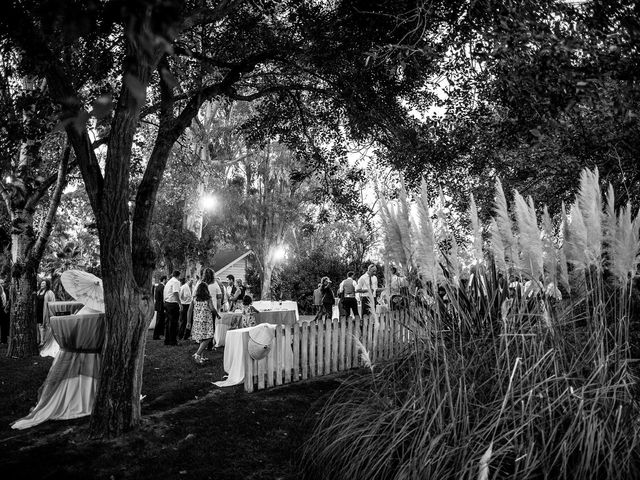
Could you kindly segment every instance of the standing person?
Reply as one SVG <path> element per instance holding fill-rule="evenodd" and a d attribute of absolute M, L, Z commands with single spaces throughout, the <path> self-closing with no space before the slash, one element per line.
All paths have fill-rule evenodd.
<path fill-rule="evenodd" d="M 51 285 L 49 280 L 46 279 L 40 282 L 40 287 L 36 294 L 36 320 L 38 324 L 38 342 L 41 346 L 46 342 L 48 335 L 47 336 L 48 318 L 48 303 L 55 301 L 55 295 L 51 289 Z"/>
<path fill-rule="evenodd" d="M 404 308 L 404 299 L 402 295 L 402 290 L 406 285 L 406 279 L 399 275 L 397 268 L 394 266 L 389 267 L 391 271 L 390 290 L 390 297 L 389 306 L 391 310 L 399 310 Z"/>
<path fill-rule="evenodd" d="M 189 336 L 190 332 L 187 327 L 188 319 L 188 313 L 189 307 L 192 301 L 192 292 L 193 280 L 188 276 L 186 280 L 180 289 L 179 295 L 181 311 L 180 312 L 180 322 L 178 332 L 178 338 L 186 340 Z"/>
<path fill-rule="evenodd" d="M 9 318 L 9 311 L 8 296 L 4 287 L 4 279 L 0 279 L 0 344 L 6 344 L 8 340 L 9 330 L 10 325 Z"/>
<path fill-rule="evenodd" d="M 188 316 L 193 318 L 192 329 L 191 335 L 193 340 L 199 344 L 198 350 L 193 356 L 194 360 L 200 364 L 204 363 L 207 359 L 203 356 L 203 352 L 214 336 L 214 323 L 218 313 L 214 306 L 208 287 L 203 281 L 197 287 L 190 306 Z"/>
<path fill-rule="evenodd" d="M 369 316 L 375 308 L 376 296 L 379 292 L 378 284 L 378 280 L 376 275 L 377 269 L 375 265 L 371 264 L 363 275 L 359 278 L 356 292 L 361 294 L 361 303 L 362 317 Z M 371 305 L 371 300 L 373 300 L 373 305 Z"/>
<path fill-rule="evenodd" d="M 237 289 L 235 297 L 235 309 L 242 309 L 243 304 L 243 300 L 246 294 L 246 290 L 247 290 L 243 283 L 243 280 L 239 278 L 236 282 Z"/>
<path fill-rule="evenodd" d="M 316 319 L 320 319 L 325 318 L 331 320 L 332 316 L 333 307 L 335 303 L 335 297 L 331 288 L 332 281 L 326 276 L 321 279 L 320 287 L 322 295 L 321 300 L 321 308 L 317 315 L 316 314 Z"/>
<path fill-rule="evenodd" d="M 164 307 L 166 312 L 165 325 L 165 335 L 164 344 L 173 346 L 177 345 L 177 336 L 180 311 L 180 304 L 179 295 L 181 286 L 179 278 L 180 276 L 180 271 L 176 270 L 172 273 L 172 277 L 167 283 L 164 288 L 163 294 L 164 300 Z"/>
<path fill-rule="evenodd" d="M 230 274 L 226 276 L 228 285 L 227 291 L 229 302 L 229 311 L 233 311 L 235 309 L 235 305 L 237 298 L 238 288 L 236 284 L 234 275 Z"/>
<path fill-rule="evenodd" d="M 313 299 L 314 313 L 316 313 L 316 315 L 319 315 L 322 305 L 322 285 L 323 284 L 319 283 L 317 288 L 313 291 Z"/>
<path fill-rule="evenodd" d="M 164 288 L 167 277 L 163 275 L 160 279 L 160 281 L 154 288 L 154 306 L 156 313 L 156 323 L 154 328 L 153 339 L 158 341 L 164 333 L 165 327 L 164 292 Z"/>
<path fill-rule="evenodd" d="M 229 298 L 228 293 L 220 277 L 216 277 L 216 282 L 222 295 L 219 311 L 222 312 L 228 312 L 230 307 L 229 302 Z"/>
<path fill-rule="evenodd" d="M 346 317 L 348 318 L 351 311 L 355 319 L 359 318 L 356 293 L 358 286 L 353 277 L 355 274 L 354 270 L 347 273 L 347 278 L 340 283 L 338 290 L 338 295 L 342 297 L 342 302 Z"/>
<path fill-rule="evenodd" d="M 217 311 L 220 311 L 223 297 L 222 291 L 215 278 L 215 271 L 210 268 L 206 268 L 203 277 L 203 281 L 208 287 L 212 300 Z"/>

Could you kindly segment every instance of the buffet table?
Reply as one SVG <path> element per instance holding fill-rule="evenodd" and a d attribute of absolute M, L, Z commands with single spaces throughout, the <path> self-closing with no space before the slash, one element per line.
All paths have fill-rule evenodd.
<path fill-rule="evenodd" d="M 257 327 L 250 327 L 227 331 L 223 365 L 225 371 L 228 375 L 226 380 L 219 381 L 213 383 L 219 387 L 226 387 L 241 384 L 244 380 L 244 362 L 247 345 L 243 338 L 243 333 L 248 332 Z M 291 345 L 285 345 L 285 337 L 281 336 L 280 344 L 278 347 L 283 354 L 277 356 L 280 360 L 279 369 L 292 368 L 293 362 L 293 353 Z M 258 361 L 259 373 L 265 373 L 269 356 L 275 355 L 274 351 L 276 347 L 274 338 L 271 347 L 271 352 L 264 358 Z M 275 329 L 276 325 L 269 325 L 269 327 Z"/>
<path fill-rule="evenodd" d="M 215 324 L 214 337 L 215 347 L 225 346 L 226 334 L 229 329 L 235 329 L 239 326 L 242 319 L 242 312 L 227 312 L 225 313 L 221 313 L 219 318 L 216 319 Z"/>
<path fill-rule="evenodd" d="M 281 301 L 275 301 L 261 300 L 259 301 L 254 301 L 252 304 L 255 309 L 259 311 L 275 311 L 280 310 L 295 311 L 296 322 L 299 318 L 298 306 L 296 301 L 289 300 Z"/>
<path fill-rule="evenodd" d="M 60 352 L 55 358 L 44 383 L 40 389 L 37 404 L 27 416 L 13 423 L 12 429 L 25 429 L 49 420 L 64 420 L 76 418 L 91 414 L 99 379 L 102 348 L 105 336 L 105 327 L 104 314 L 54 316 L 49 320 L 56 340 L 60 347 Z"/>

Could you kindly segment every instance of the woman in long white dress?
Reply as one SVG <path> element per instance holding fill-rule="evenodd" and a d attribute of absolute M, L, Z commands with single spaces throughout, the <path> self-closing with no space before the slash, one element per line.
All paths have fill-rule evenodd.
<path fill-rule="evenodd" d="M 200 344 L 198 349 L 193 356 L 195 361 L 200 364 L 207 360 L 202 354 L 207 345 L 214 335 L 214 326 L 218 313 L 214 305 L 207 285 L 203 282 L 198 285 L 192 302 L 189 308 L 188 317 L 193 319 L 192 324 L 191 335 L 192 339 Z"/>

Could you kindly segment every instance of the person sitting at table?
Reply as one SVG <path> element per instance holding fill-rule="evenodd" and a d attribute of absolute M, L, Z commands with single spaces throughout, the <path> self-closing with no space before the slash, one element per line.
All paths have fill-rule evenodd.
<path fill-rule="evenodd" d="M 203 282 L 198 285 L 190 307 L 188 317 L 193 319 L 191 331 L 191 337 L 194 341 L 199 343 L 198 349 L 193 357 L 197 364 L 202 364 L 207 360 L 202 353 L 214 336 L 214 330 L 215 320 L 219 315 L 213 303 L 207 284 Z"/>
<path fill-rule="evenodd" d="M 255 314 L 256 309 L 252 305 L 253 301 L 251 295 L 245 295 L 243 299 L 242 318 L 240 328 L 252 327 L 256 325 Z"/>

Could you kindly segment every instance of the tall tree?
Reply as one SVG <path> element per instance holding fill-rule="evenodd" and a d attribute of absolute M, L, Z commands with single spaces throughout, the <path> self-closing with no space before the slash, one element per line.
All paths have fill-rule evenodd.
<path fill-rule="evenodd" d="M 15 48 L 31 59 L 32 72 L 46 79 L 49 96 L 59 104 L 63 126 L 77 158 L 97 223 L 105 299 L 106 334 L 100 384 L 91 420 L 91 431 L 99 435 L 115 435 L 139 424 L 142 369 L 147 328 L 152 316 L 151 278 L 155 262 L 149 234 L 158 190 L 171 149 L 194 119 L 203 103 L 222 96 L 234 100 L 271 99 L 289 105 L 288 115 L 299 125 L 317 116 L 310 104 L 324 105 L 323 111 L 333 110 L 334 125 L 343 126 L 349 134 L 365 137 L 403 122 L 406 111 L 399 97 L 422 83 L 423 71 L 410 61 L 401 73 L 392 65 L 366 64 L 366 54 L 375 44 L 397 43 L 406 33 L 393 14 L 413 6 L 403 2 L 264 1 L 226 1 L 211 2 L 145 1 L 36 2 L 11 0 L 5 7 L 0 28 Z M 132 147 L 142 114 L 153 114 L 158 132 L 136 191 L 131 230 L 128 202 L 131 196 Z M 90 138 L 87 105 L 94 100 L 94 114 L 106 107 L 108 128 L 103 138 L 106 151 L 102 162 Z M 80 89 L 84 75 L 92 77 L 97 87 L 88 92 Z M 102 88 L 116 99 L 112 104 Z M 279 116 L 281 127 L 288 116 Z"/>

